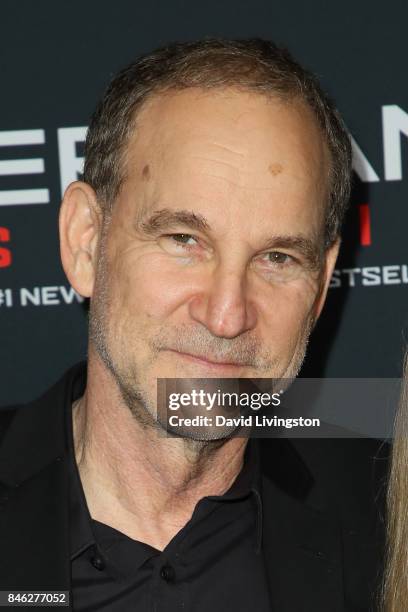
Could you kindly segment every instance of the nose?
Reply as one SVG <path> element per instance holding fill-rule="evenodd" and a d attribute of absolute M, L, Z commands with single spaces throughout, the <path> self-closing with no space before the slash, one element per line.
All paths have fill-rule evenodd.
<path fill-rule="evenodd" d="M 220 264 L 212 272 L 205 284 L 205 288 L 194 296 L 189 303 L 189 313 L 192 319 L 203 325 L 215 336 L 233 338 L 255 327 L 257 321 L 256 308 L 248 294 L 248 280 L 244 270 L 231 270 Z"/>

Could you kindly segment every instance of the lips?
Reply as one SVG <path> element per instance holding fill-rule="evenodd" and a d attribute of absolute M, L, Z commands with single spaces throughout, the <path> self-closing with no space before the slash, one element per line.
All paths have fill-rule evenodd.
<path fill-rule="evenodd" d="M 210 365 L 218 366 L 241 367 L 248 364 L 246 364 L 234 361 L 229 361 L 229 362 L 217 360 L 216 358 L 209 359 L 208 356 L 204 356 L 177 351 L 172 349 L 168 349 L 168 350 L 177 354 L 183 357 L 186 357 L 197 362 L 199 362 Z"/>

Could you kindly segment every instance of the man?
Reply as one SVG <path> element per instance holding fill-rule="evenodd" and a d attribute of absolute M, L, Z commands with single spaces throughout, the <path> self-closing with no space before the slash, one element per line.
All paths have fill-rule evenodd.
<path fill-rule="evenodd" d="M 65 192 L 60 214 L 61 259 L 69 282 L 82 295 L 90 298 L 88 361 L 72 368 L 46 395 L 30 405 L 5 411 L 0 459 L 3 500 L 1 531 L 1 588 L 12 590 L 70 590 L 73 610 L 240 610 L 317 611 L 368 610 L 375 582 L 379 545 L 375 524 L 375 482 L 372 475 L 379 443 L 359 440 L 256 440 L 238 436 L 166 437 L 157 414 L 157 378 L 292 378 L 299 372 L 310 332 L 321 312 L 339 248 L 341 223 L 350 192 L 350 144 L 340 117 L 315 80 L 283 50 L 263 40 L 230 41 L 210 40 L 166 46 L 134 62 L 114 79 L 93 116 L 86 141 L 84 180 L 72 183 Z"/>

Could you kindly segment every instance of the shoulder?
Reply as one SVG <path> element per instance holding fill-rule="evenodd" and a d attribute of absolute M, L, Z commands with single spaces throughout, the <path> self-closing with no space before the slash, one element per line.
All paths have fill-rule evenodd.
<path fill-rule="evenodd" d="M 319 499 L 325 496 L 332 510 L 345 524 L 366 525 L 366 528 L 376 525 L 376 529 L 383 529 L 385 524 L 385 514 L 388 472 L 390 464 L 391 445 L 382 439 L 356 438 L 328 438 L 312 440 L 301 439 L 294 441 L 296 449 L 312 473 L 315 484 L 314 496 Z"/>
<path fill-rule="evenodd" d="M 391 446 L 388 441 L 376 439 L 359 437 L 326 437 L 324 438 L 300 438 L 292 440 L 294 447 L 308 466 L 315 478 L 330 483 L 335 487 L 346 481 L 351 485 L 368 486 L 372 483 L 381 481 L 386 477 L 391 450 Z"/>
<path fill-rule="evenodd" d="M 302 494 L 318 506 L 330 505 L 339 514 L 346 516 L 365 516 L 374 512 L 384 515 L 384 504 L 391 451 L 391 446 L 388 441 L 358 437 L 344 437 L 348 433 L 337 428 L 329 431 L 332 437 L 312 438 L 291 438 L 277 444 L 275 440 L 262 440 L 263 454 L 267 459 L 279 461 L 279 456 L 274 455 L 273 447 L 278 446 L 290 448 L 290 462 L 296 463 L 298 471 L 309 476 L 303 478 L 308 485 Z M 289 455 L 286 450 L 285 455 L 281 455 L 284 462 Z"/>
<path fill-rule="evenodd" d="M 340 435 L 330 435 L 317 438 L 292 438 L 291 442 L 302 457 L 314 472 L 321 474 L 327 473 L 336 468 L 345 474 L 350 479 L 353 475 L 364 474 L 374 468 L 379 468 L 386 465 L 390 454 L 390 446 L 389 441 L 364 437 L 348 436 L 346 431 L 336 429 L 335 433 Z"/>

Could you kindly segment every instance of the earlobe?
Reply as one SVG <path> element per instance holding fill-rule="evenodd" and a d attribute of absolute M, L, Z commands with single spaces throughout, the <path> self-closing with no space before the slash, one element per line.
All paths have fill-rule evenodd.
<path fill-rule="evenodd" d="M 88 297 L 92 296 L 95 274 L 97 245 L 101 227 L 101 213 L 94 190 L 86 183 L 77 181 L 70 184 L 65 192 L 60 210 L 59 219 L 60 249 L 62 264 L 67 277 L 72 287 L 83 297 Z"/>

